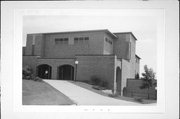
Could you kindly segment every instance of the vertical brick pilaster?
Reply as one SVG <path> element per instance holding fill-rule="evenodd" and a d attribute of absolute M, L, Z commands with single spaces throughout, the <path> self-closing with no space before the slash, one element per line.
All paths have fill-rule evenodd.
<path fill-rule="evenodd" d="M 52 79 L 57 79 L 58 78 L 57 74 L 57 70 L 58 70 L 56 66 L 52 66 Z"/>

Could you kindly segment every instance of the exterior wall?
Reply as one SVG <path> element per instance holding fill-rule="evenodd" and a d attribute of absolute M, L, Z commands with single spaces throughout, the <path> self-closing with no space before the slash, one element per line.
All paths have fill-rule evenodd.
<path fill-rule="evenodd" d="M 41 56 L 43 57 L 44 55 L 44 47 L 42 46 L 44 46 L 43 42 L 44 44 L 43 35 L 41 34 L 35 34 L 34 36 L 35 40 L 34 53 L 34 55 Z"/>
<path fill-rule="evenodd" d="M 27 41 L 25 42 L 27 42 L 26 46 L 24 50 L 26 51 L 24 51 L 24 55 L 28 56 L 26 55 L 30 55 L 33 56 L 31 55 L 36 56 L 43 56 L 43 48 L 44 50 L 43 45 L 43 40 L 44 42 L 43 37 L 43 35 L 41 34 L 28 34 L 27 37 Z"/>
<path fill-rule="evenodd" d="M 27 36 L 26 45 L 25 51 L 25 55 L 32 55 L 32 48 L 33 40 L 33 36 L 28 34 Z"/>
<path fill-rule="evenodd" d="M 122 60 L 121 59 L 117 59 L 117 55 L 116 57 L 115 60 L 115 69 L 113 70 L 115 70 L 114 74 L 115 78 L 114 83 L 114 91 L 115 89 L 117 93 L 122 94 L 121 92 L 123 91 L 121 90 L 122 84 Z M 116 72 L 117 74 L 117 68 L 119 67 L 121 71 L 120 74 L 120 79 L 117 79 L 119 78 L 115 76 L 117 76 Z"/>
<path fill-rule="evenodd" d="M 58 74 L 57 70 L 58 72 L 58 67 L 66 64 L 73 66 L 75 69 L 75 63 L 74 65 L 75 59 L 41 59 L 41 58 L 37 60 L 37 64 L 36 67 L 39 65 L 43 64 L 47 64 L 52 67 L 52 72 L 51 73 L 52 79 L 57 79 L 58 78 Z"/>
<path fill-rule="evenodd" d="M 45 52 L 43 53 L 45 53 L 44 57 L 47 58 L 73 58 L 76 56 L 74 55 L 83 54 L 103 54 L 103 50 L 104 44 L 103 46 L 104 38 L 104 33 L 102 32 L 83 32 L 81 33 L 68 33 L 50 34 L 46 34 L 45 37 L 45 42 L 44 46 Z M 74 44 L 74 38 L 76 37 L 89 37 L 89 43 L 78 44 Z M 69 38 L 69 44 L 55 44 L 55 38 Z"/>
<path fill-rule="evenodd" d="M 96 76 L 108 82 L 111 88 L 114 87 L 114 91 L 117 89 L 116 74 L 116 68 L 120 66 L 121 72 L 121 91 L 120 89 L 121 95 L 124 87 L 126 87 L 128 77 L 129 78 L 134 78 L 136 73 L 139 72 L 139 63 L 136 62 L 135 49 L 136 51 L 136 41 L 131 33 L 120 33 L 115 34 L 120 38 L 114 39 L 106 33 L 102 31 L 95 32 L 90 32 L 60 33 L 38 34 L 33 34 L 27 35 L 27 44 L 24 55 L 23 60 L 23 66 L 26 65 L 32 66 L 34 71 L 36 71 L 36 67 L 41 64 L 49 64 L 52 68 L 52 79 L 57 79 L 57 68 L 61 65 L 68 64 L 73 66 L 75 71 L 76 66 L 74 63 L 75 59 L 79 61 L 79 64 L 77 66 L 77 80 L 90 80 L 91 76 Z M 80 44 L 74 44 L 74 37 L 89 37 L 89 42 Z M 55 38 L 69 38 L 68 44 L 55 44 Z M 106 37 L 112 41 L 112 44 L 106 43 L 105 38 Z M 36 56 L 40 56 L 37 60 Z M 34 56 L 29 56 L 31 55 L 36 55 Z M 114 55 L 111 54 L 116 54 Z"/>
<path fill-rule="evenodd" d="M 135 78 L 136 70 L 137 72 L 139 66 L 135 66 L 139 64 L 136 63 L 135 51 L 136 49 L 135 44 L 136 46 L 136 41 L 134 37 L 129 33 L 128 34 L 122 33 L 118 33 L 120 34 L 115 34 L 120 38 L 116 40 L 114 44 L 115 44 L 114 47 L 114 51 L 117 56 L 117 58 L 123 58 L 122 61 L 122 78 L 121 93 L 122 95 L 123 88 L 126 87 L 126 83 L 128 78 Z"/>
<path fill-rule="evenodd" d="M 132 35 L 130 33 L 129 38 L 130 36 L 129 40 L 130 38 L 130 45 L 131 43 L 130 47 L 131 46 L 130 50 L 131 48 L 130 53 L 130 58 L 131 56 L 130 61 L 130 68 L 131 66 L 130 71 L 130 77 L 128 78 L 135 78 L 136 64 L 136 58 L 135 54 L 136 48 L 136 41 Z"/>
<path fill-rule="evenodd" d="M 123 88 L 126 87 L 127 80 L 128 78 L 132 78 L 130 74 L 130 67 L 131 69 L 129 62 L 126 60 L 122 59 L 122 82 L 121 89 L 121 93 L 122 95 Z"/>
<path fill-rule="evenodd" d="M 140 64 L 140 59 L 136 57 L 135 70 L 135 74 L 139 74 L 140 66 L 139 68 Z"/>
<path fill-rule="evenodd" d="M 140 89 L 140 85 L 141 87 L 143 83 L 143 81 L 139 79 L 128 79 L 127 81 L 126 92 L 127 90 L 126 95 L 126 96 L 131 97 L 137 97 L 148 98 L 148 94 L 151 100 L 152 99 L 156 99 L 156 92 L 155 87 L 151 87 L 148 92 L 148 89 Z"/>
<path fill-rule="evenodd" d="M 23 47 L 22 51 L 23 57 L 25 55 L 26 47 Z"/>
<path fill-rule="evenodd" d="M 114 43 L 114 39 L 112 39 L 109 35 L 105 34 L 104 35 L 104 44 L 103 42 L 104 45 L 103 54 L 107 55 L 110 54 L 108 55 L 113 54 L 113 49 L 114 45 L 113 47 Z M 109 44 L 111 43 L 106 42 L 105 38 L 109 38 L 107 39 L 111 40 L 112 44 Z"/>
<path fill-rule="evenodd" d="M 117 56 L 117 58 L 122 58 L 128 60 L 130 59 L 129 48 L 129 43 L 128 45 L 129 39 L 128 41 L 129 37 L 128 34 L 115 34 L 119 37 L 118 38 L 117 40 L 114 40 L 114 54 L 118 55 Z"/>
<path fill-rule="evenodd" d="M 114 82 L 114 77 L 115 79 L 114 75 L 115 69 L 114 71 L 115 63 L 115 56 L 105 56 L 101 55 L 103 56 L 77 56 L 77 61 L 78 59 L 79 63 L 77 67 L 77 79 L 82 81 L 83 80 L 90 80 L 92 76 L 96 76 L 101 79 L 108 82 L 110 88 L 113 88 Z"/>
<path fill-rule="evenodd" d="M 33 70 L 33 72 L 36 72 L 36 68 L 37 58 L 36 56 L 23 56 L 23 66 L 30 66 Z"/>

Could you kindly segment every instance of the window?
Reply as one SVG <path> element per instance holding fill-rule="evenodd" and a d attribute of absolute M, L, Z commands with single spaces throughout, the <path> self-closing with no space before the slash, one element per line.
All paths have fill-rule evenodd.
<path fill-rule="evenodd" d="M 74 44 L 77 44 L 78 42 L 78 38 L 74 38 Z"/>
<path fill-rule="evenodd" d="M 55 38 L 55 44 L 68 44 L 68 38 Z"/>
<path fill-rule="evenodd" d="M 80 44 L 85 43 L 83 44 L 88 43 L 89 39 L 89 37 L 75 37 L 74 40 L 74 44 Z"/>
<path fill-rule="evenodd" d="M 105 41 L 110 44 L 112 45 L 112 41 L 110 39 L 106 38 L 105 37 Z"/>
<path fill-rule="evenodd" d="M 89 37 L 85 37 L 85 40 L 89 40 Z"/>

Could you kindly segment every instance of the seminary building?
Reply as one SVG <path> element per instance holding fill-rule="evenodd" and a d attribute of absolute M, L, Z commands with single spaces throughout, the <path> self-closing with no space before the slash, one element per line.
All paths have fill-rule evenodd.
<path fill-rule="evenodd" d="M 137 39 L 132 32 L 128 32 L 112 33 L 109 30 L 105 29 L 103 30 L 97 30 L 79 31 L 61 32 L 49 33 L 45 33 L 27 34 L 26 47 L 23 47 L 23 66 L 27 65 L 31 67 L 37 76 L 44 79 L 55 80 L 74 80 L 83 81 L 90 80 L 94 76 L 95 76 L 107 82 L 108 83 L 108 87 L 122 95 L 122 91 L 125 86 L 126 88 L 127 78 L 135 78 L 135 74 L 139 74 L 139 66 L 140 58 L 135 54 L 136 48 L 136 43 Z"/>

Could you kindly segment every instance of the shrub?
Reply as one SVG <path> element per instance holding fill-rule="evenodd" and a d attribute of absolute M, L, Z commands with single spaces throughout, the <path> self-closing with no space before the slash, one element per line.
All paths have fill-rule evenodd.
<path fill-rule="evenodd" d="M 42 78 L 38 77 L 34 77 L 33 80 L 35 81 L 42 82 Z"/>
<path fill-rule="evenodd" d="M 138 102 L 141 102 L 142 104 L 143 100 L 142 98 L 135 98 L 134 100 Z"/>
<path fill-rule="evenodd" d="M 97 86 L 96 85 L 91 87 L 97 90 L 105 90 L 106 88 L 105 87 Z"/>
<path fill-rule="evenodd" d="M 96 85 L 95 86 L 94 88 L 99 90 L 108 89 L 108 82 L 106 81 L 101 80 L 101 79 L 96 76 L 92 76 L 91 79 L 91 81 L 90 81 L 92 85 Z"/>
<path fill-rule="evenodd" d="M 116 93 L 117 94 L 108 94 L 109 97 L 116 97 L 120 96 Z"/>
<path fill-rule="evenodd" d="M 91 79 L 91 84 L 94 85 L 99 85 L 101 81 L 98 77 L 94 76 L 92 76 Z"/>
<path fill-rule="evenodd" d="M 35 77 L 34 72 L 33 74 L 33 70 L 30 66 L 27 66 L 23 67 L 23 79 L 36 81 L 40 82 L 43 80 L 39 77 Z"/>
<path fill-rule="evenodd" d="M 33 76 L 33 71 L 31 67 L 27 66 L 26 66 L 24 67 L 23 68 L 23 73 L 22 71 L 23 75 L 23 79 L 32 80 Z"/>
<path fill-rule="evenodd" d="M 103 88 L 108 88 L 108 82 L 104 81 L 101 81 L 100 86 L 105 87 Z"/>

